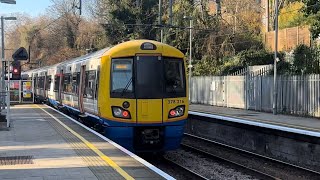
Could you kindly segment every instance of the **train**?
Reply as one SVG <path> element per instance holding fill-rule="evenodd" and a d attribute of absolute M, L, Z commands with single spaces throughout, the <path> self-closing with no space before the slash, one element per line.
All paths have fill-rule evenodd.
<path fill-rule="evenodd" d="M 79 120 L 125 148 L 133 152 L 165 152 L 179 148 L 188 114 L 188 83 L 186 79 L 186 66 L 184 54 L 176 48 L 166 44 L 151 40 L 130 40 L 129 41 L 53 65 L 22 72 L 22 76 L 33 81 L 35 102 L 45 103 L 64 112 L 71 114 Z"/>

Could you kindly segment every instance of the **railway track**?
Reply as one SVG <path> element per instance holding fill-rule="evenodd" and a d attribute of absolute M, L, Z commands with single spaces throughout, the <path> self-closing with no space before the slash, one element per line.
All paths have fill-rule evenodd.
<path fill-rule="evenodd" d="M 187 151 L 191 151 L 202 155 L 205 157 L 210 158 L 221 163 L 227 164 L 235 169 L 240 170 L 240 171 L 258 178 L 267 180 L 270 179 L 270 180 L 277 179 L 277 178 L 260 171 L 256 170 L 238 163 L 227 159 L 210 153 L 199 149 L 195 147 L 188 145 L 182 143 L 180 147 Z"/>
<path fill-rule="evenodd" d="M 209 180 L 209 179 L 187 168 L 182 166 L 171 160 L 168 160 L 170 159 L 164 157 L 163 160 L 168 168 L 169 167 L 176 169 L 175 170 L 175 172 L 179 172 L 179 174 L 183 174 L 184 177 L 180 178 L 182 179 L 186 179 L 184 178 L 191 179 L 205 180 Z M 176 179 L 180 179 L 178 174 L 178 178 Z"/>
<path fill-rule="evenodd" d="M 210 180 L 196 172 L 189 169 L 190 168 L 185 167 L 166 157 L 161 155 L 160 156 L 156 155 L 145 154 L 141 155 L 141 157 L 146 160 L 150 163 L 169 174 L 178 180 L 192 179 L 199 180 Z"/>
<path fill-rule="evenodd" d="M 319 179 L 320 177 L 320 172 L 319 172 L 282 161 L 267 157 L 234 147 L 224 144 L 207 139 L 197 136 L 190 134 L 186 133 L 183 135 L 189 139 L 193 139 L 194 142 L 204 142 L 208 144 L 212 144 L 215 146 L 219 146 L 227 150 L 230 150 L 247 158 L 255 158 L 270 162 L 274 164 L 280 164 L 281 166 L 282 167 L 291 168 L 293 172 L 297 173 L 297 171 L 308 173 L 308 175 L 306 175 L 306 179 Z M 274 172 L 270 173 L 266 172 L 266 170 L 260 170 L 263 168 L 259 167 L 257 168 L 250 167 L 239 162 L 235 161 L 223 156 L 214 154 L 202 149 L 201 147 L 194 146 L 194 144 L 190 145 L 190 143 L 186 143 L 182 142 L 181 144 L 181 148 L 198 153 L 211 158 L 216 159 L 229 164 L 235 167 L 237 167 L 247 172 L 252 175 L 259 177 L 263 179 L 281 179 L 284 177 L 278 177 Z"/>

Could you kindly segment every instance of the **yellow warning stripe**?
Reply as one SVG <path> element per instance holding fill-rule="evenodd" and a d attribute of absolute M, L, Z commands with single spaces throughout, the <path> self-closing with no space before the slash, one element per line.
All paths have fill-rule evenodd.
<path fill-rule="evenodd" d="M 84 138 L 76 132 L 70 128 L 58 119 L 39 106 L 37 105 L 35 105 L 50 116 L 54 119 L 70 132 L 77 137 L 83 142 L 93 151 L 98 155 L 108 164 L 122 176 L 126 179 L 128 180 L 132 180 L 135 179 L 131 176 L 120 167 L 112 160 L 107 156 L 104 154 L 97 148 L 91 143 Z"/>

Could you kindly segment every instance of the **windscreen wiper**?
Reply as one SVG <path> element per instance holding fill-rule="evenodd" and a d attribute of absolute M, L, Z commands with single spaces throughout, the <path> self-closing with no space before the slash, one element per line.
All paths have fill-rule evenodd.
<path fill-rule="evenodd" d="M 132 82 L 132 78 L 133 80 L 132 76 L 127 83 L 125 87 L 122 91 L 121 96 L 125 95 L 124 94 L 128 89 Z"/>

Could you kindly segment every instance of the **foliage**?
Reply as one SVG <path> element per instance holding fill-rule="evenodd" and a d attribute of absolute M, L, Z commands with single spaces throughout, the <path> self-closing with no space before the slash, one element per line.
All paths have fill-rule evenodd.
<path fill-rule="evenodd" d="M 214 9 L 208 4 L 213 2 L 209 0 L 175 0 L 173 4 L 173 11 L 172 24 L 169 24 L 169 0 L 163 0 L 161 22 L 163 26 L 159 26 L 158 13 L 158 0 L 89 0 L 84 3 L 91 5 L 92 18 L 80 17 L 74 7 L 76 1 L 60 0 L 52 0 L 54 4 L 48 11 L 48 15 L 35 18 L 30 18 L 29 22 L 24 24 L 18 24 L 15 29 L 8 33 L 14 43 L 10 44 L 11 48 L 31 45 L 32 58 L 34 62 L 41 60 L 43 65 L 56 63 L 74 57 L 85 54 L 87 49 L 99 49 L 131 39 L 152 39 L 160 41 L 160 29 L 164 31 L 164 42 L 178 48 L 189 56 L 190 52 L 189 45 L 189 20 L 183 17 L 188 16 L 193 19 L 192 40 L 192 56 L 195 75 L 218 74 L 233 72 L 245 66 L 273 62 L 273 56 L 264 50 L 261 38 L 261 6 L 254 0 L 229 0 L 221 1 L 222 8 L 227 7 L 221 14 L 216 14 Z"/>
<path fill-rule="evenodd" d="M 274 56 L 273 53 L 270 53 L 264 50 L 264 49 L 259 51 L 253 50 L 243 51 L 238 54 L 238 55 L 240 59 L 240 65 L 244 67 L 258 65 L 272 64 L 274 60 Z"/>
<path fill-rule="evenodd" d="M 315 51 L 311 48 L 305 45 L 298 45 L 294 51 L 293 71 L 293 73 L 298 74 L 303 74 L 320 73 L 318 72 L 319 66 L 319 62 L 318 62 L 316 57 L 315 56 Z"/>
<path fill-rule="evenodd" d="M 48 10 L 48 16 L 41 16 L 32 18 L 25 15 L 21 15 L 24 21 L 16 22 L 15 26 L 7 33 L 8 39 L 10 39 L 5 46 L 9 49 L 16 49 L 21 46 L 28 48 L 30 45 L 31 53 L 31 59 L 32 63 L 37 63 L 41 62 L 42 66 L 56 63 L 75 57 L 85 54 L 87 50 L 92 48 L 99 49 L 106 47 L 107 45 L 106 38 L 103 27 L 96 23 L 81 17 L 74 11 L 72 2 L 65 0 L 53 0 L 54 5 Z M 11 57 L 8 53 L 6 57 Z M 33 67 L 37 67 L 34 64 Z"/>
<path fill-rule="evenodd" d="M 157 14 L 157 8 L 158 0 L 139 1 L 135 0 L 125 0 L 121 1 L 117 0 L 97 0 L 96 3 L 97 4 L 96 9 L 97 15 L 101 21 L 107 22 L 102 24 L 105 30 L 108 39 L 111 44 L 116 44 L 125 40 L 130 39 L 156 39 L 155 27 L 151 25 L 156 22 Z"/>
<path fill-rule="evenodd" d="M 204 76 L 217 75 L 220 71 L 219 66 L 216 65 L 214 61 L 210 60 L 210 58 L 204 58 L 204 59 L 200 61 L 200 62 L 196 64 L 193 71 L 193 75 L 196 76 Z"/>
<path fill-rule="evenodd" d="M 302 2 L 297 1 L 295 2 L 289 3 L 281 9 L 280 8 L 279 17 L 279 29 L 281 29 L 305 25 L 306 23 L 307 18 L 304 16 L 303 12 L 299 11 L 304 7 L 304 3 Z"/>
<path fill-rule="evenodd" d="M 320 33 L 320 4 L 319 0 L 303 0 L 304 4 L 305 2 L 305 7 L 303 8 L 303 12 L 306 17 L 308 17 L 309 21 L 309 23 L 311 26 L 310 30 L 312 34 L 312 38 L 315 39 L 319 37 Z"/>
<path fill-rule="evenodd" d="M 229 75 L 236 72 L 249 66 L 261 65 L 274 64 L 274 53 L 268 52 L 264 50 L 260 50 L 256 51 L 252 50 L 247 51 L 243 51 L 239 53 L 235 56 L 229 57 L 225 57 L 221 64 L 214 64 L 207 59 L 203 60 L 197 64 L 196 64 L 193 75 L 197 76 L 210 75 Z M 280 61 L 277 64 L 277 74 L 293 74 L 292 67 L 294 66 L 289 62 L 285 61 L 285 54 L 279 51 L 278 56 Z M 272 72 L 269 73 L 272 74 Z"/>
<path fill-rule="evenodd" d="M 224 58 L 224 59 L 221 64 L 213 64 L 209 62 L 207 61 L 209 60 L 203 60 L 196 65 L 195 67 L 195 71 L 194 75 L 201 75 L 205 74 L 216 75 L 228 75 L 240 70 L 249 66 L 260 65 L 273 64 L 274 60 L 274 54 L 268 52 L 264 50 L 257 50 L 259 51 L 251 50 L 246 50 L 248 51 L 243 51 L 239 53 L 235 56 L 229 57 Z M 283 59 L 283 53 L 279 53 L 280 59 Z"/>

